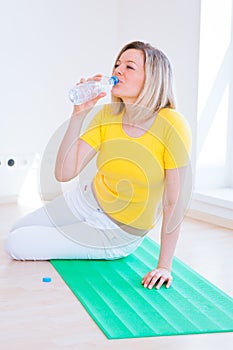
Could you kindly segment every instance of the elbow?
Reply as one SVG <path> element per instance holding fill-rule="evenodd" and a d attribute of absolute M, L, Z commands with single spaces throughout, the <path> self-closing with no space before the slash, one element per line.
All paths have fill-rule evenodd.
<path fill-rule="evenodd" d="M 56 181 L 60 182 L 64 182 L 64 181 L 63 177 L 55 173 L 55 175 L 54 173 Z"/>
<path fill-rule="evenodd" d="M 65 182 L 63 178 L 59 176 L 58 177 L 55 173 L 55 178 L 57 182 Z"/>
<path fill-rule="evenodd" d="M 62 173 L 57 166 L 57 164 L 54 170 L 54 176 L 56 180 L 56 181 L 61 182 L 63 182 L 63 175 Z"/>
<path fill-rule="evenodd" d="M 69 171 L 64 166 L 63 168 L 59 165 L 61 164 L 56 164 L 54 171 L 54 174 L 56 181 L 61 182 L 67 182 L 73 178 L 75 176 L 71 176 L 71 172 Z"/>
<path fill-rule="evenodd" d="M 65 175 L 59 172 L 56 172 L 54 173 L 56 181 L 61 182 L 67 182 L 71 180 L 73 178 L 71 177 L 65 176 Z"/>
<path fill-rule="evenodd" d="M 64 165 L 62 166 L 61 167 L 60 162 L 58 162 L 55 166 L 54 173 L 55 179 L 59 182 L 67 182 L 71 180 L 76 177 L 79 173 L 79 168 L 77 167 Z"/>
<path fill-rule="evenodd" d="M 67 182 L 73 179 L 78 176 L 79 172 L 73 172 L 71 173 L 67 172 L 55 171 L 54 173 L 55 179 L 59 182 Z"/>

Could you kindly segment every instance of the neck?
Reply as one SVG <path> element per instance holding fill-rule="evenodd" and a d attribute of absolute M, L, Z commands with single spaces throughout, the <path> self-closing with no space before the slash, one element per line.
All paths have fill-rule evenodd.
<path fill-rule="evenodd" d="M 135 106 L 133 105 L 125 105 L 125 110 L 124 117 L 125 121 L 129 123 L 130 124 L 134 124 L 136 122 L 135 117 Z"/>
<path fill-rule="evenodd" d="M 155 117 L 156 114 L 154 113 L 149 112 L 146 108 L 141 108 L 132 104 L 130 105 L 125 105 L 124 121 L 129 125 L 135 126 L 138 125 L 142 125 L 146 123 Z"/>

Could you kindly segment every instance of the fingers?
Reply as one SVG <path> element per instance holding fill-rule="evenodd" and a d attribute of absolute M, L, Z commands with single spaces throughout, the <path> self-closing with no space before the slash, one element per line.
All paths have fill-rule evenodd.
<path fill-rule="evenodd" d="M 75 84 L 76 85 L 78 85 L 86 82 L 86 79 L 85 78 L 81 78 L 80 81 Z"/>
<path fill-rule="evenodd" d="M 93 80 L 98 81 L 100 81 L 102 79 L 103 75 L 99 74 L 96 75 L 92 77 L 87 79 L 87 81 Z"/>
<path fill-rule="evenodd" d="M 155 271 L 151 271 L 151 272 L 147 274 L 145 280 L 143 282 L 144 287 L 150 289 L 152 289 L 156 283 L 160 279 L 161 275 Z"/>
<path fill-rule="evenodd" d="M 74 105 L 73 107 L 73 111 L 72 115 L 81 114 L 79 113 L 84 112 L 88 113 L 95 105 L 98 101 L 99 100 L 107 95 L 107 93 L 105 92 L 101 92 L 98 96 L 94 98 L 87 101 L 80 105 Z M 79 85 L 83 83 L 95 80 L 95 81 L 99 81 L 101 80 L 103 76 L 100 74 L 98 74 L 88 79 L 82 78 L 81 78 L 79 82 L 76 83 L 76 85 Z"/>
<path fill-rule="evenodd" d="M 97 102 L 98 100 L 106 96 L 107 95 L 106 92 L 101 92 L 98 96 L 90 100 L 85 103 L 87 108 L 89 107 L 93 107 Z"/>
<path fill-rule="evenodd" d="M 100 99 L 106 96 L 108 94 L 105 92 L 101 92 L 98 96 L 91 100 L 92 101 L 96 102 Z"/>
<path fill-rule="evenodd" d="M 162 285 L 166 282 L 166 288 L 168 288 L 170 287 L 172 282 L 172 278 L 171 274 L 168 270 L 164 269 L 156 269 L 151 271 L 143 277 L 142 282 L 145 288 L 152 289 L 156 284 L 156 289 L 160 289 Z"/>
<path fill-rule="evenodd" d="M 166 279 L 164 277 L 160 277 L 159 281 L 156 286 L 156 289 L 160 289 L 161 285 L 162 286 Z"/>
<path fill-rule="evenodd" d="M 102 79 L 103 75 L 99 74 L 96 74 L 95 76 L 85 79 L 86 78 L 81 78 L 79 82 L 76 83 L 76 85 L 78 85 L 86 82 L 95 80 L 96 81 L 100 81 Z"/>
<path fill-rule="evenodd" d="M 166 285 L 166 288 L 170 288 L 170 287 L 172 283 L 172 276 L 168 281 Z"/>

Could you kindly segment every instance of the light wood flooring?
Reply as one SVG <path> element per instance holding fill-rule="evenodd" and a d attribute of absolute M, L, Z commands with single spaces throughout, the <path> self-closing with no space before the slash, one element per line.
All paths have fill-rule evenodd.
<path fill-rule="evenodd" d="M 54 269 L 49 262 L 19 262 L 11 260 L 6 254 L 3 247 L 3 243 L 9 229 L 16 219 L 32 209 L 13 204 L 0 205 L 0 242 L 1 246 L 0 255 L 1 260 L 0 269 L 0 350 L 34 350 L 73 349 L 88 350 L 94 349 L 103 350 L 107 349 L 162 350 L 197 350 L 233 349 L 233 333 L 227 333 L 192 335 L 169 337 L 162 337 L 116 340 L 108 340 L 91 318 Z M 176 256 L 224 291 L 233 297 L 233 231 L 202 222 L 193 220 L 189 218 L 185 218 L 176 252 Z M 49 275 L 52 279 L 52 283 L 42 283 L 41 278 Z M 151 236 L 157 241 L 159 237 L 158 233 L 152 232 Z"/>

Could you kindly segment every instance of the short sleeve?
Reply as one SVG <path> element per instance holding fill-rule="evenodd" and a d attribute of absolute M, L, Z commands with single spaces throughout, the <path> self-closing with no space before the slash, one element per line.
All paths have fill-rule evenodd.
<path fill-rule="evenodd" d="M 170 169 L 182 167 L 186 166 L 190 162 L 191 142 L 192 137 L 191 135 L 191 131 L 190 127 L 187 122 L 183 117 L 179 116 L 178 117 L 175 122 L 171 125 L 166 133 L 165 139 L 164 166 L 165 169 Z"/>

